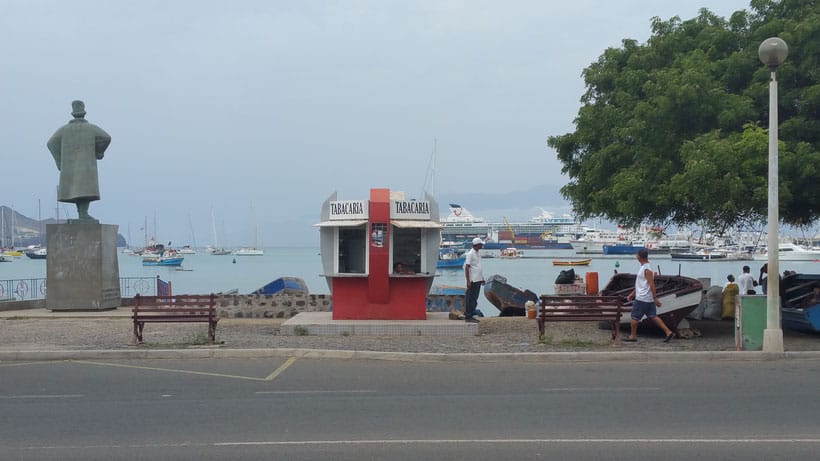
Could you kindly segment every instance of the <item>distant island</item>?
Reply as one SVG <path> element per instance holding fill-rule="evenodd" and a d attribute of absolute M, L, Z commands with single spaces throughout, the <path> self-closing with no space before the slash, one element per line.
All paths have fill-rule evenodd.
<path fill-rule="evenodd" d="M 66 221 L 50 218 L 39 220 L 30 218 L 17 212 L 8 206 L 0 205 L 0 247 L 5 248 L 13 246 L 16 247 L 26 247 L 32 245 L 46 246 L 46 224 L 53 224 L 62 223 Z M 117 247 L 126 246 L 126 241 L 124 237 L 118 233 L 117 238 Z"/>

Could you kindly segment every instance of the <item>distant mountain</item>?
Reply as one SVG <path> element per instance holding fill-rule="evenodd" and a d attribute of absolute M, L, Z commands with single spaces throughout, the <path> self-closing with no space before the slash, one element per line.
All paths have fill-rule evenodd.
<path fill-rule="evenodd" d="M 2 205 L 0 208 L 0 247 L 11 247 L 13 242 L 15 247 L 25 247 L 31 245 L 46 245 L 46 224 L 58 224 L 57 220 L 53 218 L 49 218 L 42 220 L 33 219 L 19 213 L 6 206 Z M 123 236 L 119 234 L 117 236 L 117 246 L 125 246 L 125 240 Z"/>

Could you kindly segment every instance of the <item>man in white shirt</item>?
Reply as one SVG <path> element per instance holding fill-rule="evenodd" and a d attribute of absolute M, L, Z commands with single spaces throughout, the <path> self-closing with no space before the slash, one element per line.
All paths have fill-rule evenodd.
<path fill-rule="evenodd" d="M 643 248 L 637 251 L 636 258 L 641 265 L 636 275 L 635 288 L 626 299 L 630 300 L 634 298 L 631 312 L 630 329 L 630 336 L 624 341 L 629 342 L 636 342 L 637 327 L 644 315 L 651 321 L 663 330 L 665 337 L 664 342 L 669 342 L 675 335 L 658 316 L 656 307 L 663 305 L 657 296 L 654 281 L 654 276 L 648 260 L 648 251 Z"/>
<path fill-rule="evenodd" d="M 750 267 L 746 265 L 742 267 L 742 275 L 740 275 L 737 281 L 740 289 L 740 293 L 748 295 L 752 295 L 756 294 L 755 286 L 757 286 L 757 282 L 754 277 L 750 273 Z"/>
<path fill-rule="evenodd" d="M 472 242 L 472 249 L 467 253 L 464 268 L 466 280 L 465 322 L 478 323 L 478 319 L 474 317 L 480 291 L 482 283 L 484 285 L 484 279 L 481 267 L 481 259 L 479 251 L 483 246 L 484 242 L 479 238 L 474 238 Z"/>

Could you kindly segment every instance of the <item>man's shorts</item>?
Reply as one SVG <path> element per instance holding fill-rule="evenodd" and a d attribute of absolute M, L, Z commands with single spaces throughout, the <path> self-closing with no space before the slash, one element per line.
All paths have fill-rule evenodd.
<path fill-rule="evenodd" d="M 640 321 L 645 314 L 647 318 L 652 318 L 657 316 L 657 311 L 654 302 L 648 302 L 644 301 L 634 300 L 630 316 L 632 320 Z"/>

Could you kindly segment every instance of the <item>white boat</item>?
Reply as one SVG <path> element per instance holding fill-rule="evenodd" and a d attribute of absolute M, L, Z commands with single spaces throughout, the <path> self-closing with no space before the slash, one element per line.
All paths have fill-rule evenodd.
<path fill-rule="evenodd" d="M 242 247 L 235 251 L 234 250 L 234 255 L 239 256 L 264 256 L 264 251 L 259 243 L 259 232 L 258 225 L 254 224 L 254 244 L 251 246 Z M 252 218 L 255 223 L 255 214 L 252 204 L 251 209 Z"/>
<path fill-rule="evenodd" d="M 264 256 L 264 250 L 250 247 L 244 247 L 234 251 L 234 255 L 241 256 Z"/>
<path fill-rule="evenodd" d="M 178 254 L 196 254 L 196 252 L 192 247 L 188 245 L 185 245 L 180 248 L 177 251 Z"/>
<path fill-rule="evenodd" d="M 784 242 L 779 244 L 778 260 L 783 261 L 820 261 L 820 249 L 808 248 L 798 244 Z M 765 253 L 754 255 L 754 260 L 767 260 L 769 254 Z"/>

